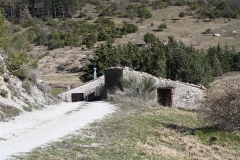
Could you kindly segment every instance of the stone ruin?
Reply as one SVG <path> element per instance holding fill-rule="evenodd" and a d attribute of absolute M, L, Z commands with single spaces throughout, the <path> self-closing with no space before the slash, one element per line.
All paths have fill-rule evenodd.
<path fill-rule="evenodd" d="M 109 92 L 114 91 L 115 87 L 116 88 L 124 89 L 123 88 L 121 84 L 121 80 L 122 78 L 126 78 L 130 76 L 134 76 L 138 79 L 142 79 L 143 77 L 150 78 L 154 79 L 157 90 L 155 92 L 154 96 L 150 99 L 149 99 L 151 102 L 158 103 L 164 106 L 172 107 L 177 108 L 181 108 L 198 109 L 202 104 L 204 100 L 204 97 L 206 89 L 204 86 L 180 82 L 181 81 L 174 81 L 169 79 L 165 79 L 160 77 L 156 77 L 146 73 L 142 72 L 135 71 L 129 68 L 125 67 L 114 67 L 110 68 L 105 69 L 105 90 Z"/>
<path fill-rule="evenodd" d="M 146 73 L 142 72 L 135 71 L 129 68 L 125 67 L 114 67 L 105 69 L 104 76 L 94 79 L 76 88 L 70 90 L 66 92 L 60 94 L 59 96 L 62 101 L 70 102 L 85 101 L 92 101 L 98 99 L 104 94 L 113 92 L 117 88 L 123 90 L 123 87 L 121 81 L 124 78 L 128 78 L 129 76 L 133 76 L 137 78 L 137 79 L 141 79 L 145 77 L 154 79 L 156 88 L 157 88 L 154 94 L 148 100 L 153 103 L 158 103 L 164 106 L 172 107 L 177 108 L 181 107 L 182 108 L 197 109 L 201 106 L 204 99 L 205 91 L 206 89 L 201 85 L 197 85 L 175 81 L 169 79 L 165 79 L 160 77 L 156 77 Z"/>

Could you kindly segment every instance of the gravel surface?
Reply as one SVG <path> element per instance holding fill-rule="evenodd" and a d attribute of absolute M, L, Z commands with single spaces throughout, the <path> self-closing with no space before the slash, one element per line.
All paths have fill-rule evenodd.
<path fill-rule="evenodd" d="M 74 134 L 75 131 L 79 130 L 93 122 L 97 120 L 101 120 L 103 118 L 107 115 L 113 113 L 116 107 L 106 102 L 98 101 L 100 102 L 85 102 L 67 103 L 63 103 L 56 105 L 48 106 L 42 110 L 38 110 L 31 112 L 24 113 L 17 117 L 13 120 L 8 122 L 0 122 L 0 159 L 5 159 L 10 156 L 22 152 L 28 152 L 34 148 L 56 140 L 69 134 Z"/>

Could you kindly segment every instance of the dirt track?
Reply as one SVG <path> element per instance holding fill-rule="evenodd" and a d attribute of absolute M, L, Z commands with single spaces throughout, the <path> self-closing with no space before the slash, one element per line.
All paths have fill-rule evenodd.
<path fill-rule="evenodd" d="M 62 103 L 58 105 L 51 106 L 47 106 L 45 109 L 32 112 L 25 113 L 17 117 L 13 120 L 8 122 L 0 122 L 0 159 L 6 159 L 8 156 L 22 152 L 27 152 L 36 147 L 58 139 L 67 135 L 68 134 L 72 134 L 76 131 L 81 129 L 94 121 L 102 119 L 105 116 L 114 112 L 115 108 L 114 106 L 106 102 L 79 102 L 75 103 Z"/>

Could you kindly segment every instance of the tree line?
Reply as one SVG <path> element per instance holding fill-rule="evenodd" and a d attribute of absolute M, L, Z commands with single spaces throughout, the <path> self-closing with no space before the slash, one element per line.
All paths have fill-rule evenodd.
<path fill-rule="evenodd" d="M 71 15 L 82 8 L 87 2 L 89 3 L 93 3 L 98 1 L 96 0 L 10 0 L 0 0 L 0 7 L 5 9 L 4 10 L 7 18 L 11 19 L 20 18 L 18 17 L 24 18 L 28 18 L 26 17 L 27 15 L 25 14 L 30 14 L 31 17 L 37 17 L 41 18 L 46 17 L 50 17 L 54 18 L 61 17 L 71 17 Z"/>
<path fill-rule="evenodd" d="M 101 0 L 0 0 L 0 6 L 5 12 L 7 19 L 14 21 L 19 19 L 27 19 L 36 17 L 38 18 L 42 18 L 46 17 L 51 18 L 70 18 L 77 13 L 79 13 L 79 16 L 86 14 L 82 9 L 87 3 L 95 5 L 96 10 L 100 14 L 97 16 L 114 16 L 134 18 L 138 17 L 144 20 L 144 19 L 152 17 L 152 15 L 148 7 L 152 7 L 154 9 L 160 9 L 169 6 L 188 6 L 188 13 L 193 13 L 190 11 L 195 11 L 200 17 L 204 18 L 208 18 L 212 19 L 221 17 L 230 18 L 238 18 L 240 11 L 240 2 L 237 0 L 215 0 L 207 1 L 197 0 L 195 1 L 181 0 L 123 0 L 115 1 Z"/>
<path fill-rule="evenodd" d="M 83 67 L 84 74 L 80 77 L 83 81 L 87 81 L 93 79 L 93 68 L 96 67 L 98 71 L 98 75 L 100 76 L 104 74 L 104 69 L 109 67 L 120 66 L 126 66 L 134 69 L 135 70 L 149 73 L 155 76 L 175 80 L 197 84 L 202 84 L 206 86 L 212 81 L 215 76 L 219 76 L 226 72 L 233 71 L 240 71 L 240 52 L 236 52 L 234 48 L 230 48 L 226 45 L 223 49 L 219 44 L 215 47 L 210 47 L 207 51 L 195 49 L 193 46 L 187 46 L 180 42 L 176 41 L 173 37 L 169 37 L 168 44 L 164 44 L 156 37 L 152 33 L 148 33 L 144 36 L 144 40 L 147 44 L 142 47 L 130 43 L 123 45 L 114 46 L 110 44 L 102 45 L 96 52 L 93 59 L 89 59 L 90 63 L 87 66 Z"/>
<path fill-rule="evenodd" d="M 33 43 L 36 45 L 43 45 L 48 46 L 49 49 L 61 48 L 67 46 L 76 46 L 86 45 L 87 48 L 93 48 L 95 43 L 98 41 L 108 41 L 109 43 L 113 43 L 115 39 L 123 36 L 124 35 L 138 31 L 138 27 L 131 23 L 124 21 L 121 26 L 117 27 L 112 20 L 108 18 L 100 17 L 93 23 L 89 23 L 85 20 L 74 21 L 69 19 L 67 20 L 61 20 L 55 21 L 51 18 L 43 18 L 43 20 L 38 19 L 28 20 L 21 23 L 24 28 L 29 28 L 27 29 L 32 35 L 32 39 L 31 43 Z"/>

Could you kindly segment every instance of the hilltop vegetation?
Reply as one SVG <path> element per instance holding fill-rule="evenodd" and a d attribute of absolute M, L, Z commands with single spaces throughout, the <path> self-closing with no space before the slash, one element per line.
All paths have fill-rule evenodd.
<path fill-rule="evenodd" d="M 210 47 L 206 52 L 202 50 L 195 50 L 193 46 L 186 47 L 182 42 L 178 42 L 171 37 L 170 36 L 167 46 L 163 43 L 157 38 L 152 34 L 147 33 L 144 37 L 145 42 L 148 43 L 146 47 L 139 48 L 131 43 L 121 46 L 119 45 L 115 47 L 109 44 L 103 45 L 97 50 L 95 55 L 93 59 L 89 59 L 91 63 L 83 68 L 85 73 L 82 77 L 85 81 L 93 78 L 91 73 L 92 67 L 97 67 L 100 75 L 104 75 L 104 69 L 108 67 L 115 66 L 128 66 L 136 70 L 143 71 L 151 74 L 155 76 L 160 76 L 165 78 L 198 84 L 199 83 L 203 84 L 207 86 L 213 79 L 213 77 L 222 75 L 224 73 L 231 71 L 239 71 L 240 69 L 239 67 L 240 63 L 239 59 L 240 55 L 240 52 L 237 52 L 233 49 L 231 49 L 226 45 L 224 49 L 219 46 L 215 47 Z"/>
<path fill-rule="evenodd" d="M 219 1 L 215 0 L 207 1 L 192 1 L 176 0 L 172 1 L 166 0 L 130 0 L 110 1 L 106 0 L 102 1 L 93 0 L 89 1 L 70 0 L 66 1 L 55 1 L 51 0 L 43 1 L 36 1 L 0 1 L 1 6 L 6 15 L 6 19 L 12 23 L 12 28 L 4 31 L 5 36 L 7 40 L 2 45 L 8 56 L 8 69 L 15 75 L 23 79 L 26 77 L 23 65 L 27 65 L 34 69 L 38 67 L 38 60 L 43 58 L 26 53 L 31 51 L 33 45 L 45 45 L 50 50 L 67 46 L 76 47 L 82 47 L 82 51 L 87 48 L 96 50 L 97 54 L 92 58 L 86 58 L 84 61 L 89 64 L 83 68 L 83 74 L 80 80 L 87 81 L 92 79 L 92 69 L 94 66 L 98 68 L 99 76 L 103 74 L 104 68 L 114 66 L 129 66 L 136 70 L 147 72 L 156 76 L 193 83 L 200 83 L 207 85 L 212 81 L 214 77 L 230 71 L 235 71 L 239 70 L 239 53 L 233 48 L 227 45 L 223 46 L 210 47 L 203 50 L 197 50 L 192 46 L 187 46 L 170 36 L 167 44 L 163 42 L 152 33 L 145 33 L 144 38 L 145 44 L 136 45 L 131 43 L 117 46 L 114 42 L 119 38 L 125 37 L 129 34 L 137 32 L 141 24 L 152 16 L 151 12 L 171 6 L 186 6 L 185 12 L 179 12 L 179 18 L 186 16 L 186 15 L 201 19 L 208 19 L 212 21 L 216 18 L 224 17 L 230 19 L 239 17 L 239 2 L 235 0 L 227 0 Z M 113 17 L 130 19 L 132 22 L 123 20 L 120 24 L 116 25 L 112 19 Z M 166 23 L 161 23 L 155 32 L 163 32 L 167 27 Z M 97 13 L 91 13 L 85 8 L 86 4 L 91 4 Z M 97 51 L 94 46 L 100 42 L 104 44 Z M 210 33 L 211 29 L 205 31 L 206 34 Z M 172 18 L 173 22 L 180 19 Z M 150 26 L 154 26 L 153 22 Z M 99 17 L 92 17 L 94 15 Z M 9 46 L 10 43 L 14 45 Z"/>

